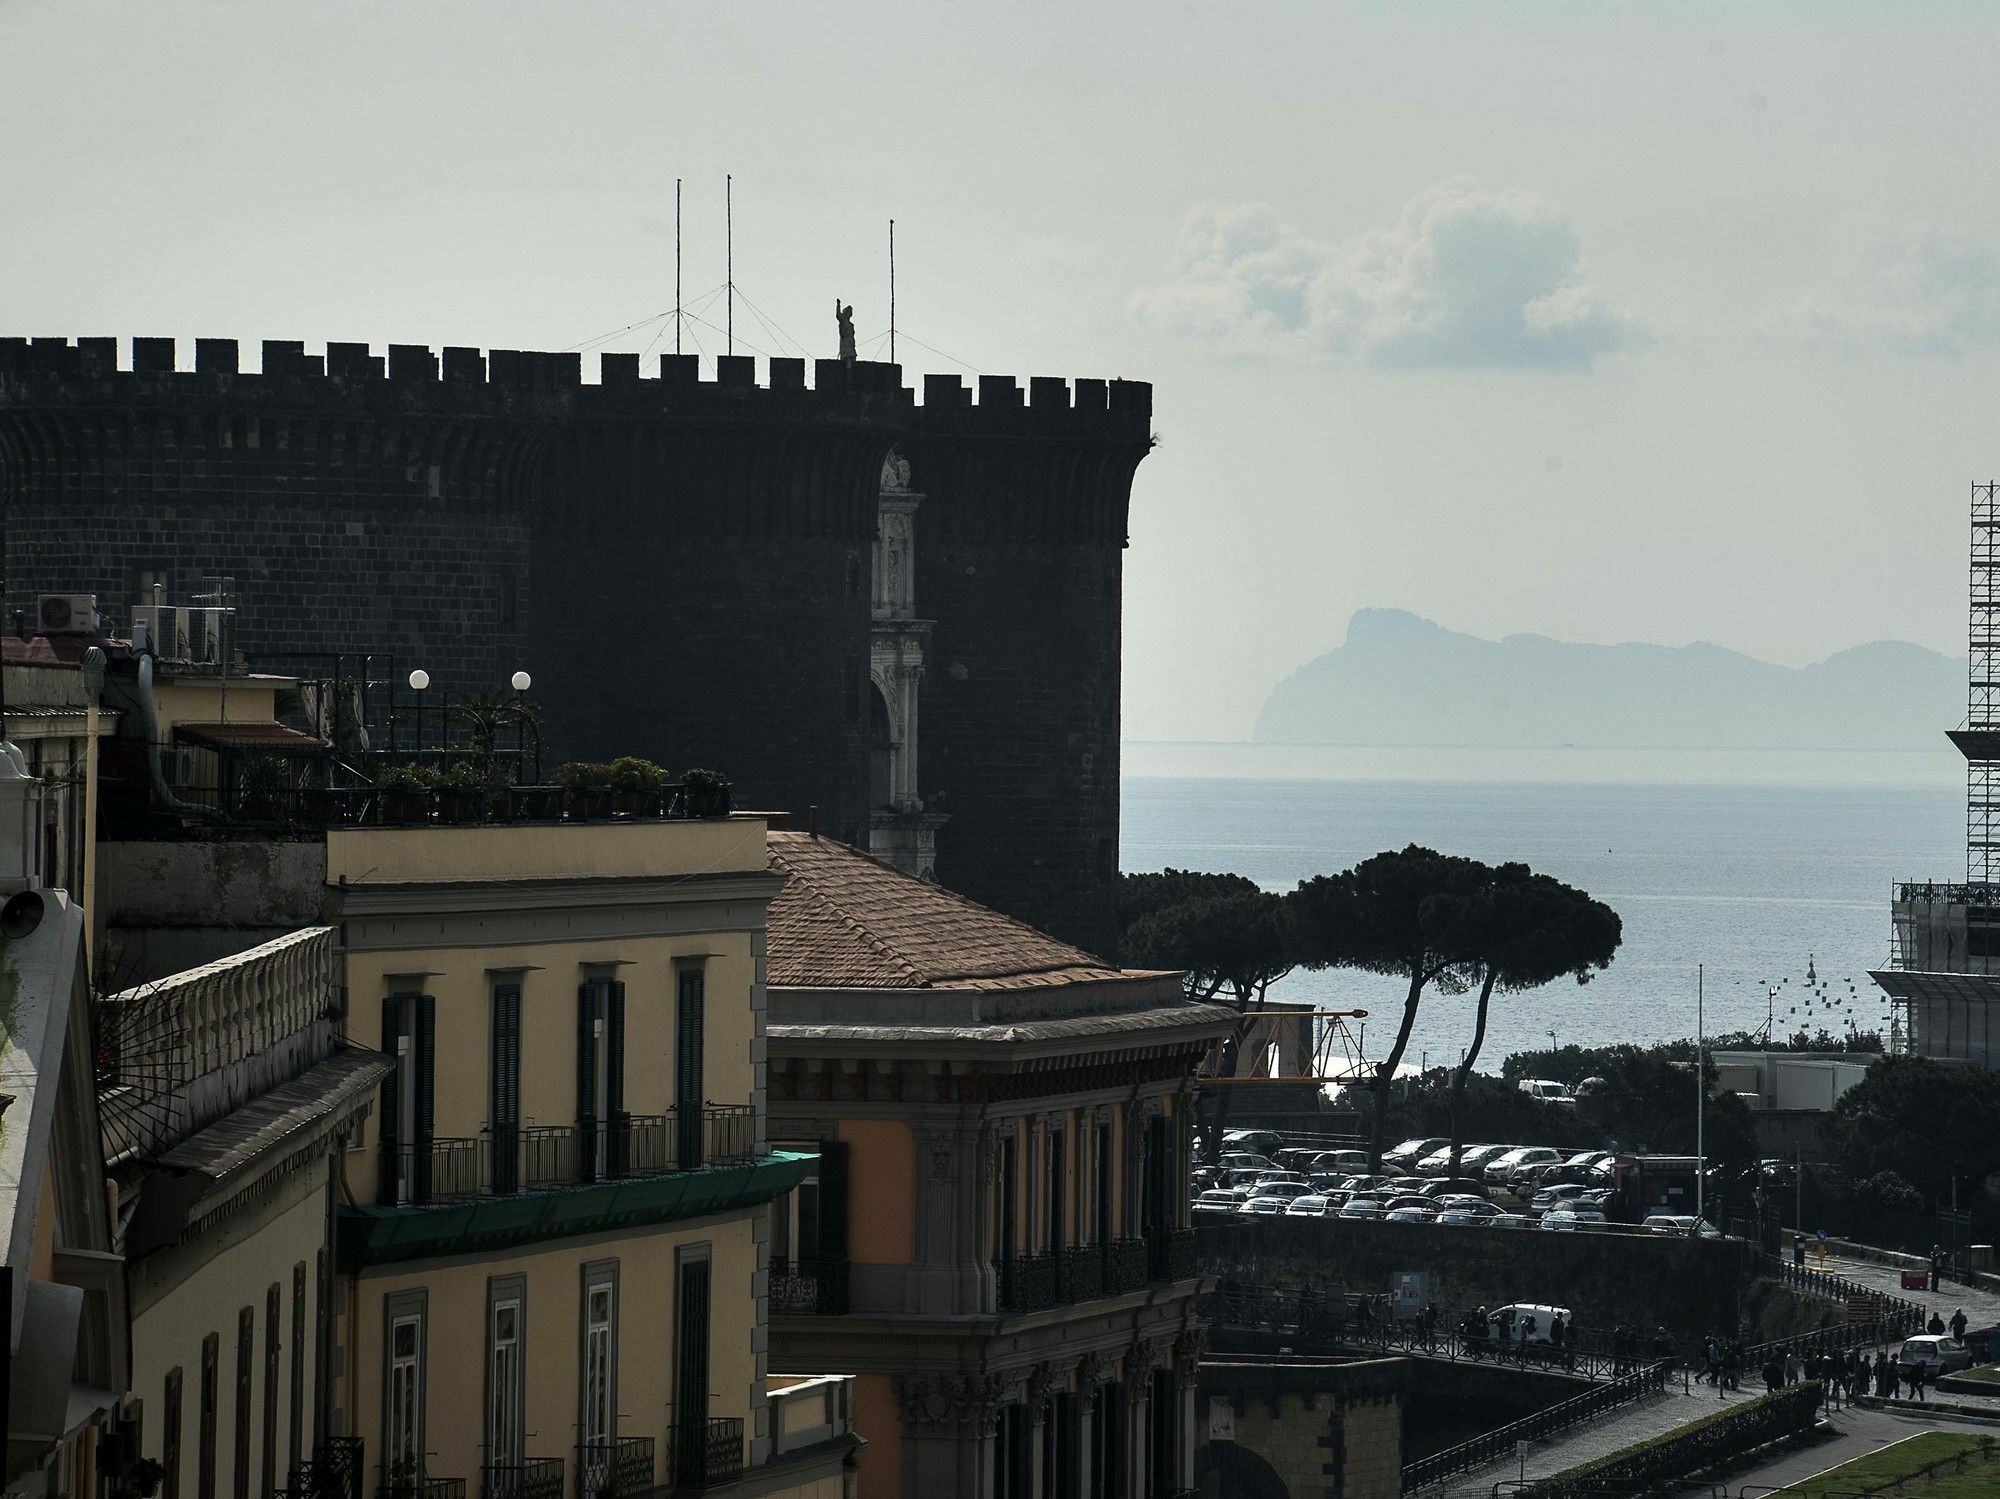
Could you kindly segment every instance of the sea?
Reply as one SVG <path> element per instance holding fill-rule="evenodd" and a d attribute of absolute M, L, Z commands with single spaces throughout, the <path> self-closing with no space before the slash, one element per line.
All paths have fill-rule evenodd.
<path fill-rule="evenodd" d="M 1129 743 L 1124 748 L 1121 858 L 1125 870 L 1191 869 L 1238 872 L 1277 892 L 1410 842 L 1489 861 L 1516 860 L 1582 888 L 1620 913 L 1624 938 L 1614 963 L 1583 986 L 1568 978 L 1532 992 L 1496 997 L 1478 1070 L 1496 1072 L 1507 1053 L 1560 1044 L 1647 1043 L 1694 1036 L 1699 1005 L 1706 1035 L 1762 1028 L 1888 1031 L 1888 1000 L 1867 975 L 1888 959 L 1890 890 L 1897 879 L 1961 878 L 1964 866 L 1964 768 L 1956 753 L 1549 749 L 1457 747 L 1367 748 Z M 1404 986 L 1389 978 L 1339 970 L 1299 971 L 1275 984 L 1271 997 L 1370 1012 L 1329 1048 L 1336 1072 L 1353 1048 L 1379 1062 L 1399 1023 Z M 1425 997 L 1409 1046 L 1405 1069 L 1458 1062 L 1472 1032 L 1472 998 L 1433 993 Z"/>

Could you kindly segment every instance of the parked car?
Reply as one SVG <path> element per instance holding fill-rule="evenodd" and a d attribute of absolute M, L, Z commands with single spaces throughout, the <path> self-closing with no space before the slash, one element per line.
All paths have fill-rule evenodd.
<path fill-rule="evenodd" d="M 1250 1169 L 1261 1170 L 1274 1169 L 1274 1162 L 1267 1156 L 1254 1152 L 1226 1150 L 1219 1157 L 1218 1165 L 1225 1169 Z"/>
<path fill-rule="evenodd" d="M 1364 1173 L 1348 1177 L 1345 1184 L 1350 1191 L 1371 1192 L 1386 1186 L 1390 1179 L 1385 1176 L 1377 1174 L 1373 1175 Z"/>
<path fill-rule="evenodd" d="M 1311 1217 L 1329 1216 L 1330 1204 L 1326 1197 L 1315 1194 L 1304 1194 L 1291 1199 L 1286 1209 L 1286 1216 Z"/>
<path fill-rule="evenodd" d="M 1655 1212 L 1647 1214 L 1641 1227 L 1658 1234 L 1683 1237 L 1697 1236 L 1696 1220 L 1693 1215 L 1674 1214 Z M 1720 1230 L 1704 1219 L 1700 1222 L 1698 1236 L 1704 1238 L 1720 1238 L 1724 1236 Z"/>
<path fill-rule="evenodd" d="M 1192 1211 L 1198 1213 L 1235 1212 L 1244 1200 L 1240 1194 L 1230 1189 L 1210 1189 L 1199 1194 L 1192 1203 Z"/>
<path fill-rule="evenodd" d="M 1539 1101 L 1552 1103 L 1568 1101 L 1570 1096 L 1567 1089 L 1559 1082 L 1546 1079 L 1520 1079 L 1517 1085 L 1520 1091 Z"/>
<path fill-rule="evenodd" d="M 1366 1173 L 1370 1159 L 1365 1151 L 1348 1148 L 1320 1151 L 1310 1168 L 1317 1172 L 1333 1172 Z"/>
<path fill-rule="evenodd" d="M 1468 1214 L 1483 1221 L 1508 1216 L 1504 1209 L 1481 1197 L 1454 1195 L 1437 1199 L 1437 1204 L 1441 1212 Z"/>
<path fill-rule="evenodd" d="M 1348 1199 L 1340 1208 L 1338 1216 L 1344 1219 L 1360 1219 L 1379 1220 L 1384 1215 L 1384 1206 L 1379 1198 L 1363 1195 L 1356 1195 Z"/>
<path fill-rule="evenodd" d="M 1502 1213 L 1491 1215 L 1483 1214 L 1464 1206 L 1443 1205 L 1435 1220 L 1442 1226 L 1486 1226 L 1495 1222 L 1496 1216 L 1502 1218 L 1509 1216 Z"/>
<path fill-rule="evenodd" d="M 1548 1147 L 1523 1146 L 1515 1148 L 1496 1157 L 1486 1165 L 1481 1174 L 1489 1185 L 1510 1185 L 1518 1173 L 1528 1166 L 1558 1162 L 1562 1159 L 1558 1152 Z"/>
<path fill-rule="evenodd" d="M 1322 1153 L 1322 1148 L 1317 1146 L 1287 1146 L 1272 1153 L 1273 1164 L 1283 1169 L 1305 1173 L 1311 1169 L 1313 1161 Z"/>
<path fill-rule="evenodd" d="M 1563 1208 L 1543 1214 L 1540 1225 L 1543 1230 L 1574 1231 L 1592 1229 L 1606 1225 L 1608 1221 L 1603 1211 L 1581 1208 Z"/>
<path fill-rule="evenodd" d="M 1448 1147 L 1450 1142 L 1448 1138 L 1429 1137 L 1405 1140 L 1383 1153 L 1382 1162 L 1385 1167 L 1390 1167 L 1399 1172 L 1406 1172 L 1414 1169 L 1419 1160 L 1442 1147 Z"/>
<path fill-rule="evenodd" d="M 1436 1223 L 1438 1215 L 1434 1207 L 1427 1203 L 1421 1206 L 1412 1206 L 1392 1207 L 1384 1215 L 1385 1221 L 1414 1223 Z"/>
<path fill-rule="evenodd" d="M 1926 1334 L 1905 1338 L 1897 1355 L 1898 1375 L 1907 1381 L 1912 1370 L 1920 1365 L 1924 1368 L 1927 1380 L 1933 1380 L 1940 1374 L 1967 1368 L 1971 1362 L 1970 1353 L 1961 1341 L 1951 1336 Z"/>
<path fill-rule="evenodd" d="M 1238 1213 L 1248 1215 L 1282 1215 L 1288 1211 L 1290 1198 L 1270 1196 L 1257 1196 L 1249 1199 L 1239 1207 Z"/>
<path fill-rule="evenodd" d="M 1528 1205 L 1533 1211 L 1544 1212 L 1582 1196 L 1587 1189 L 1581 1183 L 1564 1183 L 1542 1188 L 1533 1192 L 1528 1201 Z"/>
<path fill-rule="evenodd" d="M 1514 1147 L 1505 1144 L 1479 1143 L 1464 1146 L 1460 1154 L 1460 1171 L 1465 1174 L 1473 1174 L 1496 1156 Z M 1426 1156 L 1418 1164 L 1419 1173 L 1426 1175 L 1444 1175 L 1450 1168 L 1450 1149 L 1448 1144 Z"/>
<path fill-rule="evenodd" d="M 1310 1193 L 1309 1184 L 1297 1179 L 1266 1179 L 1258 1182 L 1252 1193 L 1252 1198 L 1272 1198 L 1287 1202 Z"/>
<path fill-rule="evenodd" d="M 1531 1229 L 1539 1227 L 1538 1220 L 1530 1215 L 1511 1213 L 1504 1213 L 1499 1216 L 1489 1219 L 1488 1226 L 1507 1229 Z"/>
<path fill-rule="evenodd" d="M 1385 1206 L 1390 1211 L 1403 1208 L 1416 1208 L 1431 1212 L 1435 1211 L 1437 1204 L 1432 1200 L 1419 1194 L 1410 1194 L 1406 1193 L 1392 1196 L 1386 1199 Z"/>
<path fill-rule="evenodd" d="M 1425 1185 L 1424 1194 L 1433 1198 L 1466 1197 L 1483 1199 L 1486 1195 L 1485 1183 L 1472 1178 L 1464 1177 L 1448 1178 L 1436 1178 Z"/>
<path fill-rule="evenodd" d="M 1562 1317 L 1566 1327 L 1574 1327 L 1574 1317 L 1569 1308 L 1550 1304 L 1517 1303 L 1499 1307 L 1490 1313 L 1487 1320 L 1495 1341 L 1503 1341 L 1515 1344 L 1547 1344 L 1550 1339 L 1550 1330 L 1557 1315 Z"/>
<path fill-rule="evenodd" d="M 1399 1193 L 1421 1194 L 1430 1183 L 1430 1179 L 1415 1175 L 1401 1175 L 1388 1178 L 1384 1185 L 1387 1190 Z"/>

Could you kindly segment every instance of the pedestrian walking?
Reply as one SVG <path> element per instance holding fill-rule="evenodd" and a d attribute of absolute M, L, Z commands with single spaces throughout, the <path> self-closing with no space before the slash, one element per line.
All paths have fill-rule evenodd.
<path fill-rule="evenodd" d="M 1908 1379 L 1912 1397 L 1920 1403 L 1926 1403 L 1925 1388 L 1928 1372 L 1927 1366 L 1922 1363 L 1909 1365 Z"/>
<path fill-rule="evenodd" d="M 1768 1393 L 1776 1394 L 1784 1385 L 1784 1368 L 1782 1360 L 1775 1355 L 1763 1366 L 1762 1375 Z"/>
<path fill-rule="evenodd" d="M 1926 1328 L 1927 1333 L 1933 1336 L 1942 1336 L 1946 1331 L 1946 1324 L 1938 1313 L 1933 1310 Z"/>
<path fill-rule="evenodd" d="M 1885 1352 L 1878 1351 L 1874 1363 L 1873 1371 L 1875 1392 L 1878 1397 L 1887 1399 L 1893 1396 L 1895 1381 L 1894 1368 Z"/>
<path fill-rule="evenodd" d="M 1786 1361 L 1787 1386 L 1801 1383 L 1805 1374 L 1805 1363 L 1795 1348 L 1787 1354 Z"/>
<path fill-rule="evenodd" d="M 1931 1250 L 1929 1268 L 1929 1292 L 1936 1293 L 1940 1288 L 1941 1273 L 1944 1259 L 1944 1252 L 1941 1246 L 1934 1243 Z"/>
<path fill-rule="evenodd" d="M 1964 1338 L 1969 1321 L 1963 1308 L 1959 1308 L 1955 1312 L 1950 1324 L 1952 1336 L 1962 1342 Z"/>

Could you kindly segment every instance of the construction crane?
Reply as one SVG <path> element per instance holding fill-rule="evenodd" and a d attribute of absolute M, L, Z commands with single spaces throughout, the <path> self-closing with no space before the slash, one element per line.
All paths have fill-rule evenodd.
<path fill-rule="evenodd" d="M 1358 1033 L 1346 1022 L 1368 1018 L 1366 1009 L 1342 1010 L 1286 1006 L 1249 1012 L 1241 1022 L 1236 1072 L 1229 1076 L 1220 1075 L 1226 1043 L 1217 1042 L 1196 1072 L 1202 1087 L 1252 1085 L 1348 1084 L 1370 1080 L 1373 1076 L 1363 1055 Z M 1310 1042 L 1291 1048 L 1295 1061 L 1288 1064 L 1285 1031 L 1298 1024 L 1311 1026 Z"/>

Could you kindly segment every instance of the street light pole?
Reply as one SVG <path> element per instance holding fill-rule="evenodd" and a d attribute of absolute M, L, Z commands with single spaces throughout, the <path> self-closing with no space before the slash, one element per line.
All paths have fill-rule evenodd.
<path fill-rule="evenodd" d="M 1704 1194 L 1705 1188 L 1705 965 L 1698 965 L 1697 1027 L 1695 1069 L 1697 1088 L 1696 1234 L 1705 1218 Z"/>

